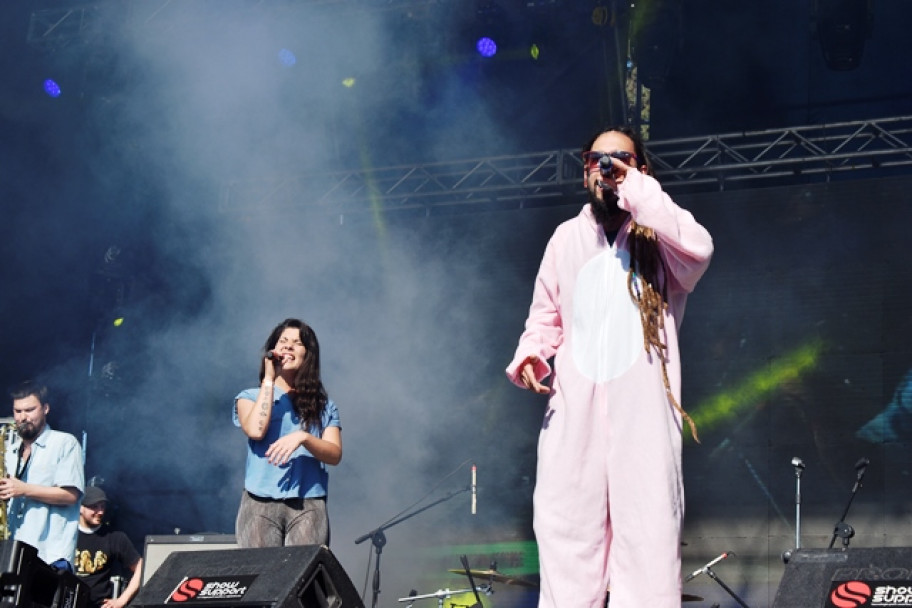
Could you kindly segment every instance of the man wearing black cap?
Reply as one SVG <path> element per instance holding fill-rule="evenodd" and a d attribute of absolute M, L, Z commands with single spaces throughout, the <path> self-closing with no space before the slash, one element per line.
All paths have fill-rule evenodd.
<path fill-rule="evenodd" d="M 76 575 L 91 588 L 90 598 L 92 605 L 97 608 L 122 608 L 128 604 L 136 594 L 140 586 L 142 566 L 142 559 L 127 536 L 122 532 L 107 529 L 103 524 L 107 501 L 106 493 L 99 486 L 88 486 L 82 499 L 75 561 Z M 129 582 L 115 599 L 112 578 L 118 571 L 115 567 L 116 563 L 120 569 L 132 571 Z"/>

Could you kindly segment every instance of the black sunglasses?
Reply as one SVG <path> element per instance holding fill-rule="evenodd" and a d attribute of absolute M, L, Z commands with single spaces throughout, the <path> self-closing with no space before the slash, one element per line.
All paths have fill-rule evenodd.
<path fill-rule="evenodd" d="M 612 157 L 622 161 L 627 165 L 636 166 L 639 164 L 637 155 L 626 151 L 616 151 L 609 153 L 597 151 L 587 151 L 582 154 L 584 165 L 587 169 L 595 169 L 599 168 L 599 161 L 604 157 Z M 631 163 L 631 158 L 634 162 Z"/>

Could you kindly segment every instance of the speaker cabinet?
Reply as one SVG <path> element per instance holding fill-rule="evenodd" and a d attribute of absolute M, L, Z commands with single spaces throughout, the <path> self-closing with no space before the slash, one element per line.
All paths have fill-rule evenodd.
<path fill-rule="evenodd" d="M 150 535 L 145 537 L 141 582 L 144 586 L 154 573 L 171 553 L 178 551 L 198 551 L 232 549 L 237 548 L 236 540 L 234 535 L 217 534 L 187 534 L 183 535 Z"/>
<path fill-rule="evenodd" d="M 794 552 L 787 565 L 774 600 L 773 608 L 851 608 L 869 606 L 912 607 L 912 547 L 897 548 L 863 548 L 806 550 L 802 549 Z"/>
<path fill-rule="evenodd" d="M 39 558 L 37 549 L 28 544 L 12 540 L 0 541 L 0 606 L 20 608 L 86 608 L 89 604 L 89 588 L 70 572 L 57 572 Z"/>
<path fill-rule="evenodd" d="M 214 608 L 242 607 L 255 608 L 365 608 L 352 583 L 341 566 L 326 546 L 308 545 L 306 546 L 210 551 L 174 552 L 166 558 L 130 605 L 135 608 L 162 608 L 169 604 L 198 605 Z"/>

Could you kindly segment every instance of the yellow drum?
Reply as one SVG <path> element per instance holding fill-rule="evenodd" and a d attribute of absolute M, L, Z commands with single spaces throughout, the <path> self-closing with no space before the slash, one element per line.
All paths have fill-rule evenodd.
<path fill-rule="evenodd" d="M 471 608 L 476 602 L 475 594 L 470 591 L 459 594 L 455 594 L 448 598 L 445 598 L 443 604 L 444 608 Z M 491 597 L 481 592 L 478 593 L 481 600 L 483 608 L 491 608 Z"/>

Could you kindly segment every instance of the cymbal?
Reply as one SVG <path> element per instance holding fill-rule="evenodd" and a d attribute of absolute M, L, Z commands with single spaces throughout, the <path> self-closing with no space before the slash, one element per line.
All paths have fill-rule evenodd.
<path fill-rule="evenodd" d="M 472 576 L 481 579 L 485 579 L 489 581 L 532 588 L 536 588 L 539 586 L 537 583 L 520 578 L 505 575 L 495 570 L 478 570 L 472 569 L 468 571 Z M 467 571 L 460 569 L 449 569 L 450 573 L 462 574 L 465 575 Z"/>

